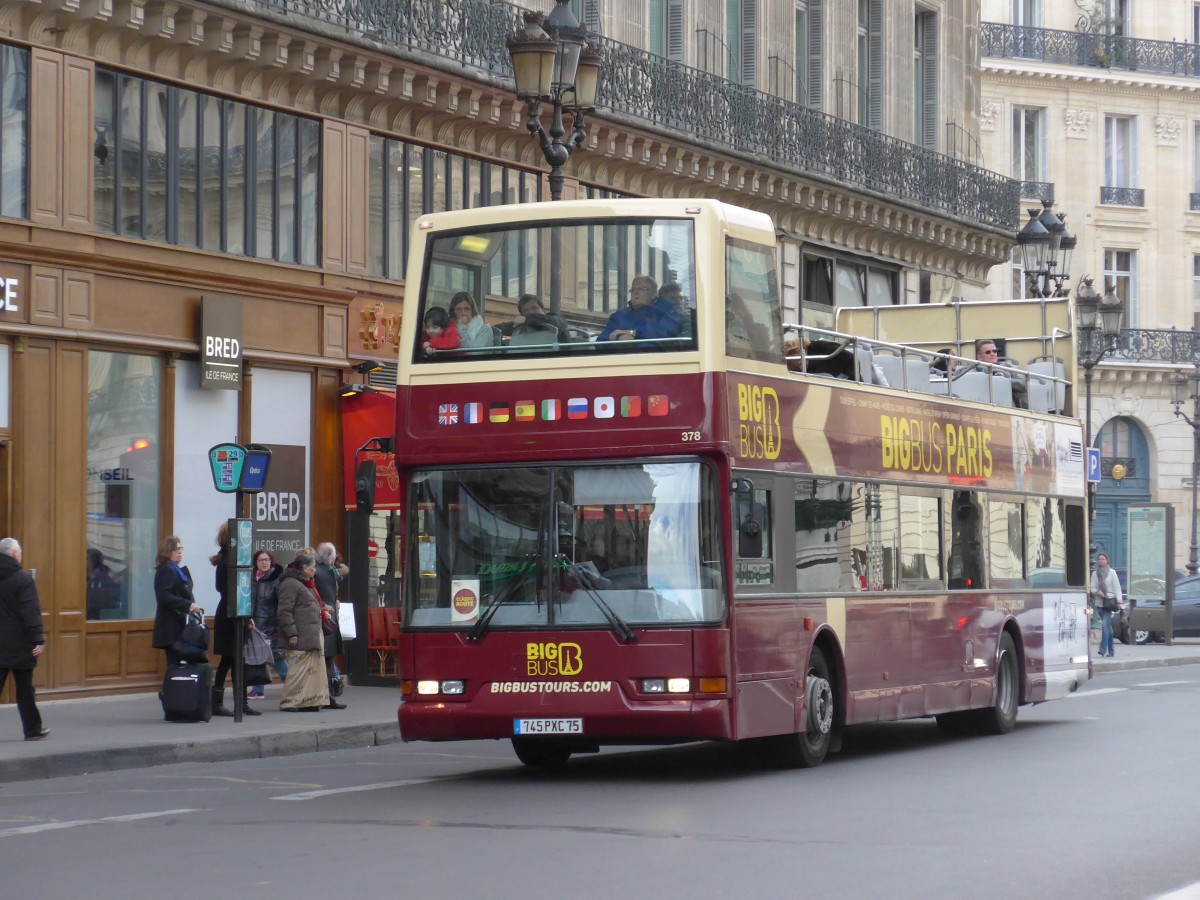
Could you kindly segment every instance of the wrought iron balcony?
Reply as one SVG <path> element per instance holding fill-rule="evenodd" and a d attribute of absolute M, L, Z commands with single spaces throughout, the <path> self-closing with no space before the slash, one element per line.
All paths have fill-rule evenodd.
<path fill-rule="evenodd" d="M 1040 200 L 1048 202 L 1052 204 L 1054 201 L 1054 183 L 1031 181 L 1021 181 L 1020 196 L 1022 200 Z"/>
<path fill-rule="evenodd" d="M 984 22 L 981 26 L 981 56 L 995 58 L 1029 60 L 1072 66 L 1087 66 L 1185 76 L 1200 77 L 1200 45 L 1182 42 L 1157 41 L 1121 36 Z"/>
<path fill-rule="evenodd" d="M 1178 366 L 1190 366 L 1200 360 L 1200 332 L 1171 329 L 1124 329 L 1117 339 L 1115 348 L 1105 356 L 1104 361 L 1111 363 L 1145 363 Z M 1081 356 L 1091 356 L 1097 354 L 1102 347 L 1103 339 L 1099 329 L 1088 331 L 1079 330 L 1078 349 Z"/>
<path fill-rule="evenodd" d="M 687 140 L 725 152 L 767 160 L 779 168 L 800 175 L 813 175 L 981 225 L 1015 231 L 1019 220 L 1019 183 L 999 174 L 662 57 L 639 48 L 599 36 L 604 57 L 597 106 L 634 125 L 658 127 Z M 511 79 L 511 64 L 503 37 L 518 30 L 524 8 L 500 0 L 247 0 L 249 5 L 302 28 L 305 19 L 327 34 L 331 26 L 345 30 L 344 40 L 370 43 L 436 68 L 461 73 L 464 68 L 498 78 Z"/>
<path fill-rule="evenodd" d="M 1144 207 L 1144 189 L 1121 187 L 1100 186 L 1100 203 L 1104 205 L 1111 205 L 1137 207 Z"/>

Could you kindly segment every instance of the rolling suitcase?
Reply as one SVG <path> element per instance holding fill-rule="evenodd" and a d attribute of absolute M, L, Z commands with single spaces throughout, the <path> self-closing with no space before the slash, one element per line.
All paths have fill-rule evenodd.
<path fill-rule="evenodd" d="M 207 663 L 184 663 L 168 669 L 164 677 L 161 699 L 165 719 L 169 721 L 210 721 L 212 714 L 212 670 Z"/>

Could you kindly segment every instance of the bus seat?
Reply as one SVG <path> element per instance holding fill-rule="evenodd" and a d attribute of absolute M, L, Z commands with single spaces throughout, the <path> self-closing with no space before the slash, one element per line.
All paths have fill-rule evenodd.
<path fill-rule="evenodd" d="M 509 346 L 519 346 L 550 345 L 558 343 L 557 334 L 553 331 L 537 330 L 539 331 L 533 331 L 514 333 L 510 339 Z"/>
<path fill-rule="evenodd" d="M 928 362 L 924 359 L 905 359 L 905 371 L 907 375 L 907 390 L 925 393 L 931 393 L 930 371 Z"/>
<path fill-rule="evenodd" d="M 983 370 L 967 371 L 954 379 L 953 388 L 954 397 L 977 402 L 990 403 L 991 399 L 989 395 L 989 380 L 991 376 Z"/>
<path fill-rule="evenodd" d="M 999 374 L 992 374 L 992 402 L 997 405 L 1010 407 L 1014 407 L 1012 384 L 1011 380 L 1006 376 Z"/>
<path fill-rule="evenodd" d="M 904 361 L 898 356 L 888 353 L 876 353 L 873 359 L 875 365 L 879 367 L 890 386 L 896 388 L 902 387 L 904 383 Z"/>
<path fill-rule="evenodd" d="M 863 383 L 868 384 L 872 384 L 877 383 L 874 374 L 874 354 L 870 349 L 863 347 L 859 347 L 855 349 L 857 379 Z"/>
<path fill-rule="evenodd" d="M 1053 382 L 1048 378 L 1039 378 L 1040 375 L 1060 378 L 1064 378 L 1064 367 L 1061 361 L 1046 359 L 1038 359 L 1030 362 L 1027 369 L 1028 401 L 1030 410 L 1038 412 L 1062 412 L 1065 406 L 1065 382 Z"/>

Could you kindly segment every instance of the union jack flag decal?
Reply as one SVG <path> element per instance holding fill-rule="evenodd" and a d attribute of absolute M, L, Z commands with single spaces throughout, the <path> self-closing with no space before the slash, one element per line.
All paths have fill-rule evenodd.
<path fill-rule="evenodd" d="M 440 404 L 438 408 L 438 421 L 439 425 L 456 425 L 459 421 L 459 408 L 458 404 Z"/>

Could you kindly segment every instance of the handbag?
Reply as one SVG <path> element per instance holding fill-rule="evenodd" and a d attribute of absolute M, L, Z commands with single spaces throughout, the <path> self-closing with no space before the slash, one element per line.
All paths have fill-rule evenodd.
<path fill-rule="evenodd" d="M 1120 606 L 1118 598 L 1108 594 L 1104 599 L 1104 609 L 1111 612 L 1115 612 L 1119 610 Z"/>
<path fill-rule="evenodd" d="M 171 646 L 174 651 L 184 660 L 190 662 L 208 662 L 209 633 L 203 618 L 203 609 L 196 613 L 185 613 L 185 624 L 181 633 Z"/>
<path fill-rule="evenodd" d="M 321 606 L 321 623 L 323 632 L 328 635 L 336 634 L 336 624 L 333 618 L 332 613 L 329 607 L 322 603 Z"/>
<path fill-rule="evenodd" d="M 264 665 L 273 660 L 273 655 L 270 643 L 261 632 L 256 629 L 248 632 L 246 636 L 244 648 L 244 661 L 247 666 L 253 666 Z"/>
<path fill-rule="evenodd" d="M 267 664 L 247 664 L 243 666 L 243 681 L 245 686 L 269 685 L 273 682 L 268 671 Z"/>

